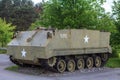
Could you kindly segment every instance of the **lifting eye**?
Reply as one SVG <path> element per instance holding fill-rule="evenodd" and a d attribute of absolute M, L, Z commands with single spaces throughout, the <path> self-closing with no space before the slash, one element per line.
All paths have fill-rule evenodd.
<path fill-rule="evenodd" d="M 52 33 L 48 32 L 47 33 L 47 39 L 52 38 Z"/>

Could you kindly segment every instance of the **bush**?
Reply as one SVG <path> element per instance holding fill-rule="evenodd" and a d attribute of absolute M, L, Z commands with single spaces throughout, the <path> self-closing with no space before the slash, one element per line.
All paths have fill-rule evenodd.
<path fill-rule="evenodd" d="M 120 58 L 110 58 L 107 63 L 106 66 L 106 67 L 115 68 L 120 68 Z"/>
<path fill-rule="evenodd" d="M 0 46 L 3 46 L 1 47 L 6 46 L 6 44 L 10 41 L 12 36 L 13 36 L 13 31 L 15 28 L 16 27 L 11 25 L 13 24 L 9 23 L 6 23 L 6 21 L 1 19 L 0 17 Z"/>
<path fill-rule="evenodd" d="M 112 49 L 112 53 L 111 57 L 116 58 L 118 58 L 120 53 L 120 49 L 116 49 L 114 48 Z"/>

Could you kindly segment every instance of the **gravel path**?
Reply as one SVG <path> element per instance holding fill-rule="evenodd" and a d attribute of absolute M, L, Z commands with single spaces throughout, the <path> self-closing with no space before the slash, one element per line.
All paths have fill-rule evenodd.
<path fill-rule="evenodd" d="M 120 68 L 113 68 L 115 69 L 108 68 L 94 68 L 90 70 L 87 69 L 73 72 L 74 73 L 66 72 L 62 74 L 54 72 L 49 71 L 41 68 L 19 68 L 18 72 L 14 72 L 6 70 L 5 69 L 6 67 L 13 66 L 14 64 L 10 62 L 8 56 L 3 54 L 0 54 L 0 80 L 120 80 Z"/>

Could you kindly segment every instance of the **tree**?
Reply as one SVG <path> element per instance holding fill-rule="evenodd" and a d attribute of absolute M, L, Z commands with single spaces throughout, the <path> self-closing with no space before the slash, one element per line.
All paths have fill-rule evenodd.
<path fill-rule="evenodd" d="M 11 25 L 16 25 L 16 30 L 27 30 L 28 28 L 31 24 L 32 23 L 35 21 L 38 15 L 38 12 L 37 14 L 35 10 L 36 8 L 34 6 L 33 2 L 30 0 L 1 0 L 0 3 L 0 16 L 1 18 L 6 20 L 6 22 L 8 22 L 9 24 L 9 22 L 13 24 Z"/>
<path fill-rule="evenodd" d="M 29 28 L 29 30 L 31 30 L 35 29 L 35 28 L 40 26 L 41 25 L 40 20 L 41 15 L 40 14 L 43 14 L 43 7 L 45 2 L 43 1 L 45 0 L 42 0 L 42 2 L 36 4 L 35 7 L 36 12 L 39 14 L 37 19 L 36 20 L 34 23 L 33 22 Z"/>
<path fill-rule="evenodd" d="M 114 3 L 114 6 L 112 8 L 113 12 L 113 16 L 115 20 L 115 23 L 117 27 L 117 29 L 120 33 L 120 0 L 112 2 Z"/>
<path fill-rule="evenodd" d="M 117 57 L 120 53 L 120 0 L 116 1 L 114 1 L 113 4 L 114 4 L 112 8 L 113 14 L 114 22 L 116 26 L 117 30 L 116 32 L 112 33 L 111 39 L 111 43 L 113 47 L 116 54 L 115 53 L 115 57 L 117 54 Z"/>
<path fill-rule="evenodd" d="M 111 19 L 108 14 L 106 14 L 104 10 L 101 6 L 105 0 L 49 0 L 48 2 L 44 3 L 43 9 L 43 13 L 39 15 L 41 16 L 39 18 L 34 24 L 33 22 L 32 27 L 36 25 L 37 28 L 38 24 L 42 25 L 40 26 L 44 26 L 48 27 L 51 26 L 51 27 L 60 29 L 69 28 L 75 28 L 79 29 L 79 28 L 96 29 L 110 31 L 111 31 L 116 28 L 115 27 L 114 24 L 113 24 Z M 107 21 L 105 24 L 105 20 L 107 20 Z"/>
<path fill-rule="evenodd" d="M 13 31 L 15 28 L 16 27 L 11 25 L 13 24 L 9 23 L 6 23 L 6 21 L 1 19 L 0 17 L 0 43 L 2 47 L 5 46 L 6 46 L 6 45 L 11 39 L 13 35 Z"/>
<path fill-rule="evenodd" d="M 119 45 L 120 47 L 120 37 L 119 39 L 120 33 L 120 0 L 112 2 L 114 3 L 114 6 L 112 7 L 113 13 L 113 15 L 115 23 L 117 30 L 117 32 L 113 34 L 112 38 L 113 37 L 112 43 L 115 47 L 115 45 L 118 46 Z"/>

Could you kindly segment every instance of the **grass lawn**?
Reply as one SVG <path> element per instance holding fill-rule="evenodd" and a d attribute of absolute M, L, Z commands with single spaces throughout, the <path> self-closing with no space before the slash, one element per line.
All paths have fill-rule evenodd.
<path fill-rule="evenodd" d="M 12 66 L 5 68 L 6 70 L 15 71 L 16 72 L 19 68 L 17 65 L 16 66 Z"/>
<path fill-rule="evenodd" d="M 0 50 L 0 54 L 5 54 L 7 51 L 8 50 Z"/>
<path fill-rule="evenodd" d="M 105 66 L 107 67 L 114 68 L 120 68 L 120 58 L 110 58 L 106 64 Z"/>

